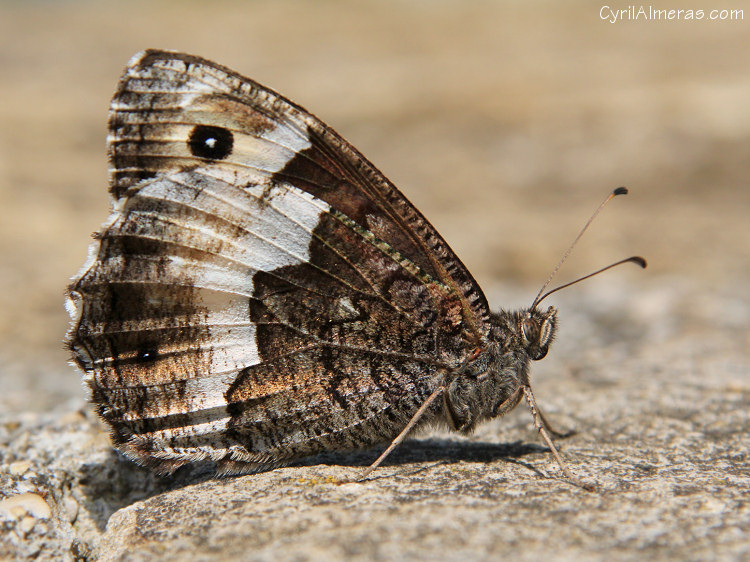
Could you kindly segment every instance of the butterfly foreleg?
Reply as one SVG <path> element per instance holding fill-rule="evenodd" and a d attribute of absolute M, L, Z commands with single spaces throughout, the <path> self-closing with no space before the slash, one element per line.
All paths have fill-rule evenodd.
<path fill-rule="evenodd" d="M 446 392 L 443 395 L 443 403 L 446 420 L 453 430 L 466 432 L 471 431 L 476 425 L 479 420 L 478 416 L 479 412 L 474 406 L 477 403 L 479 390 L 475 380 L 470 376 L 464 375 L 460 375 L 452 379 L 447 386 Z"/>
<path fill-rule="evenodd" d="M 457 369 L 451 373 L 446 385 L 446 391 L 443 395 L 443 408 L 445 420 L 453 430 L 465 432 L 471 432 L 479 422 L 490 417 L 494 417 L 493 411 L 502 406 L 495 406 L 499 399 L 504 404 L 510 400 L 502 400 L 502 395 L 507 392 L 507 385 L 501 385 L 501 389 L 497 389 L 497 381 L 493 374 L 491 358 L 492 354 L 478 347 L 475 352 Z M 512 408 L 515 404 L 511 404 L 508 409 Z M 503 390 L 502 394 L 496 391 Z"/>

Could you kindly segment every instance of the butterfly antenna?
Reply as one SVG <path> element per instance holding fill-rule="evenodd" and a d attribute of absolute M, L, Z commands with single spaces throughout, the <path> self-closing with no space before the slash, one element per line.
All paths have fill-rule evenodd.
<path fill-rule="evenodd" d="M 537 306 L 546 295 L 542 296 L 544 292 L 558 272 L 561 267 L 567 259 L 575 246 L 597 216 L 608 202 L 616 196 L 629 193 L 626 187 L 619 187 L 613 190 L 594 212 L 574 240 L 567 249 L 539 291 L 530 308 L 532 311 Z M 576 281 L 577 282 L 605 270 L 625 262 L 632 260 L 633 258 L 628 259 L 610 266 Z M 559 286 L 555 291 L 561 288 Z M 641 259 L 645 263 L 645 260 Z"/>
<path fill-rule="evenodd" d="M 589 278 L 620 265 L 627 263 L 634 263 L 645 269 L 647 266 L 647 262 L 643 257 L 637 256 L 632 256 L 609 265 L 596 271 L 579 278 L 573 281 L 566 283 L 547 292 L 535 301 L 535 305 L 537 305 L 550 295 L 560 290 L 568 287 Z"/>

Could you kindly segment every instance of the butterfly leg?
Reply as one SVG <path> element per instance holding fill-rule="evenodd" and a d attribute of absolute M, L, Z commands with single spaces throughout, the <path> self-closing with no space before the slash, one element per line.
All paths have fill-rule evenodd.
<path fill-rule="evenodd" d="M 558 431 L 551 426 L 549 422 L 543 414 L 541 410 L 537 408 L 537 412 L 539 416 L 542 423 L 551 436 L 557 439 L 563 439 L 571 436 L 577 434 L 576 430 L 571 430 L 564 432 Z"/>
<path fill-rule="evenodd" d="M 449 425 L 453 430 L 468 433 L 474 429 L 479 420 L 477 404 L 482 400 L 476 384 L 476 377 L 464 376 L 454 376 L 447 386 L 443 399 L 444 406 L 443 411 Z"/>
<path fill-rule="evenodd" d="M 596 488 L 592 484 L 581 482 L 569 469 L 563 460 L 553 442 L 545 426 L 546 426 L 536 404 L 534 396 L 530 386 L 526 385 L 523 388 L 524 395 L 531 412 L 535 427 L 552 453 L 566 478 L 572 483 L 588 491 L 592 491 Z"/>
<path fill-rule="evenodd" d="M 417 423 L 433 402 L 445 392 L 445 386 L 441 385 L 430 395 L 415 413 L 404 428 L 385 450 L 368 468 L 363 471 L 358 480 L 360 481 L 364 479 L 376 469 L 382 462 L 406 437 L 411 430 Z"/>

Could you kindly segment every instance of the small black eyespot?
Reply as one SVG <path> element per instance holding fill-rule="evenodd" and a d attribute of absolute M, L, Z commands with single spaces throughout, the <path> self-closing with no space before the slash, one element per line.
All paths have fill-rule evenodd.
<path fill-rule="evenodd" d="M 137 360 L 140 362 L 150 362 L 155 360 L 157 356 L 157 348 L 145 348 L 137 351 Z"/>
<path fill-rule="evenodd" d="M 214 160 L 220 160 L 225 158 L 232 152 L 233 146 L 233 135 L 229 130 L 219 127 L 204 125 L 197 125 L 191 132 L 188 142 L 188 147 L 193 155 L 199 157 Z"/>

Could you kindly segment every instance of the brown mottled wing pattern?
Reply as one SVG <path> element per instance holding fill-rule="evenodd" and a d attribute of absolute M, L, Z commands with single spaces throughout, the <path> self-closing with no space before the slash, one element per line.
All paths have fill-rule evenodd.
<path fill-rule="evenodd" d="M 148 51 L 136 56 L 127 68 L 111 106 L 109 143 L 113 213 L 96 237 L 88 262 L 68 290 L 73 325 L 68 339 L 76 361 L 84 372 L 100 414 L 110 425 L 116 446 L 139 462 L 165 473 L 191 460 L 211 459 L 226 473 L 269 466 L 321 451 L 353 448 L 391 440 L 399 432 L 428 395 L 442 382 L 443 372 L 459 365 L 487 337 L 488 305 L 473 279 L 436 231 L 401 193 L 349 144 L 312 115 L 277 94 L 212 62 L 179 53 Z"/>

